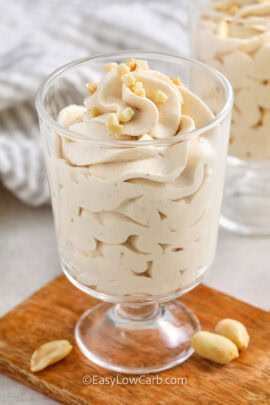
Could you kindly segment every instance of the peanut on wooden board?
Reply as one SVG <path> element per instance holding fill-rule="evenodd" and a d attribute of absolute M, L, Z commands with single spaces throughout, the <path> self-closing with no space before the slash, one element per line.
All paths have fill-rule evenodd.
<path fill-rule="evenodd" d="M 36 372 L 40 371 L 53 364 L 63 359 L 69 354 L 72 349 L 72 345 L 66 340 L 55 340 L 42 345 L 33 353 L 31 360 L 30 367 L 32 372 Z"/>
<path fill-rule="evenodd" d="M 205 331 L 201 331 L 196 333 L 193 337 L 192 342 L 192 346 L 197 354 L 209 360 L 222 364 L 226 364 L 239 356 L 238 350 L 236 345 L 232 341 L 225 337 L 217 334 Z"/>
<path fill-rule="evenodd" d="M 237 347 L 240 350 L 247 348 L 249 343 L 249 336 L 247 331 L 244 325 L 241 323 L 235 320 L 231 319 L 223 319 L 216 325 L 215 330 L 216 333 L 225 337 L 226 337 L 232 341 Z"/>

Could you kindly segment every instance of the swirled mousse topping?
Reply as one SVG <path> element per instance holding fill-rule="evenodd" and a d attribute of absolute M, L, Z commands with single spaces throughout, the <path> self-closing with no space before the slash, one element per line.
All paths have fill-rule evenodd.
<path fill-rule="evenodd" d="M 118 64 L 110 63 L 104 66 L 105 74 L 99 83 L 88 83 L 87 88 L 90 94 L 84 101 L 84 106 L 72 105 L 62 109 L 57 120 L 61 125 L 87 137 L 103 140 L 116 140 L 141 141 L 173 137 L 179 134 L 183 134 L 208 123 L 213 119 L 213 115 L 202 100 L 185 88 L 178 77 L 174 78 L 154 70 L 150 70 L 146 61 L 130 59 L 125 63 Z M 102 147 L 96 144 L 80 140 L 79 142 L 62 137 L 62 154 L 65 161 L 74 166 L 90 166 L 108 162 L 134 162 L 138 171 L 138 162 L 155 156 L 155 160 L 147 160 L 151 166 L 146 170 L 144 165 L 145 176 L 156 175 L 162 165 L 161 148 L 152 148 L 145 146 L 138 149 L 117 149 Z M 179 152 L 175 149 L 175 156 L 169 156 L 164 172 L 173 171 L 172 166 L 178 169 Z M 164 182 L 168 180 L 168 176 L 161 176 Z M 93 166 L 90 170 L 97 170 Z M 166 148 L 162 148 L 164 153 Z"/>
<path fill-rule="evenodd" d="M 129 140 L 151 139 L 165 138 L 175 135 L 179 130 L 181 115 L 181 108 L 182 98 L 177 86 L 172 81 L 169 77 L 153 70 L 149 70 L 147 62 L 141 61 L 130 60 L 126 63 L 118 65 L 114 63 L 109 64 L 104 67 L 106 73 L 94 92 L 87 98 L 84 103 L 87 109 L 83 117 L 83 122 L 73 124 L 70 128 L 85 135 L 93 133 L 100 138 L 107 139 L 111 137 L 118 139 Z"/>
<path fill-rule="evenodd" d="M 183 86 L 179 78 L 173 78 L 154 70 L 150 70 L 146 61 L 131 59 L 122 64 L 110 63 L 104 66 L 105 75 L 99 83 L 88 83 L 87 88 L 90 94 L 84 101 L 85 108 L 78 106 L 77 111 L 78 115 L 74 114 L 74 106 L 69 106 L 61 111 L 58 120 L 61 125 L 81 134 L 100 139 L 137 140 L 147 140 L 165 138 L 195 129 L 194 119 L 181 113 L 181 106 L 184 101 L 180 90 Z M 68 112 L 72 110 L 72 117 Z"/>
<path fill-rule="evenodd" d="M 260 35 L 269 30 L 270 4 L 269 0 L 221 0 L 210 3 L 210 8 L 218 13 L 222 13 L 225 17 L 219 23 L 216 33 L 219 37 L 224 38 L 230 37 L 235 38 L 245 39 Z"/>

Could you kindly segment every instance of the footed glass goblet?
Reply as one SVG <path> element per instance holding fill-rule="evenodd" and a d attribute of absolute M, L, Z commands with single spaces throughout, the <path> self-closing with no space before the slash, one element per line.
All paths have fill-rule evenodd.
<path fill-rule="evenodd" d="M 213 261 L 215 253 L 233 100 L 232 89 L 225 77 L 217 71 L 198 62 L 178 56 L 156 52 L 128 51 L 87 58 L 70 63 L 51 74 L 41 85 L 36 100 L 49 180 L 61 266 L 68 279 L 82 291 L 102 301 L 85 312 L 78 321 L 75 331 L 76 343 L 87 358 L 98 365 L 117 372 L 142 374 L 164 370 L 183 362 L 192 354 L 191 339 L 201 327 L 196 316 L 177 299 L 198 285 Z M 123 102 L 127 103 L 135 114 L 130 122 L 133 126 L 151 124 L 151 117 L 155 117 L 152 129 L 143 135 L 133 137 L 127 134 L 131 127 L 124 124 L 124 136 L 99 136 L 106 112 Z M 109 71 L 104 79 L 103 66 L 114 61 L 119 65 L 131 58 L 147 61 L 151 70 L 134 70 L 134 76 L 143 83 L 146 94 L 138 96 L 125 86 L 114 72 Z M 97 93 L 86 98 L 85 105 L 98 100 L 101 111 L 97 120 L 86 122 L 77 118 L 87 112 L 81 103 L 87 94 L 86 82 L 91 82 L 90 90 Z M 174 120 L 179 121 L 173 135 L 165 137 L 154 137 L 155 132 L 171 131 Z M 160 86 L 163 92 L 153 93 L 153 86 Z M 64 124 L 64 119 L 70 120 L 72 115 L 72 127 Z M 162 102 L 153 96 L 162 96 Z M 182 79 L 170 79 L 168 75 Z M 111 70 L 119 68 L 110 65 Z"/>

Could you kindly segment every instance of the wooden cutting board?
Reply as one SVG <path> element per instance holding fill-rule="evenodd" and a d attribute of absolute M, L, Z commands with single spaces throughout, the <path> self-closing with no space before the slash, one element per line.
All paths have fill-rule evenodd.
<path fill-rule="evenodd" d="M 80 352 L 74 341 L 74 326 L 80 314 L 98 301 L 77 290 L 64 276 L 60 276 L 45 286 L 17 307 L 0 319 L 0 371 L 10 377 L 64 404 L 94 404 L 119 405 L 142 404 L 160 405 L 175 404 L 270 404 L 269 378 L 270 374 L 270 314 L 202 285 L 180 299 L 195 312 L 200 320 L 202 329 L 212 330 L 218 320 L 229 317 L 242 321 L 249 331 L 251 339 L 249 348 L 241 354 L 238 359 L 225 366 L 218 365 L 194 355 L 184 363 L 172 369 L 159 373 L 162 378 L 180 377 L 188 379 L 186 384 L 142 384 L 96 385 L 83 383 L 84 376 L 93 377 L 118 377 L 116 373 L 105 370 L 88 361 Z M 40 345 L 53 339 L 68 339 L 75 346 L 70 355 L 60 362 L 35 375 L 29 369 L 29 363 L 32 352 Z M 119 382 L 126 375 L 118 375 Z"/>

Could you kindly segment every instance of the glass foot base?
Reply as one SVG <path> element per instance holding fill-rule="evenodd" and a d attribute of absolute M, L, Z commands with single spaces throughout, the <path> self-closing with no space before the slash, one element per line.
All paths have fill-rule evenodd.
<path fill-rule="evenodd" d="M 121 373 L 140 374 L 156 372 L 170 368 L 185 361 L 193 352 L 191 341 L 194 334 L 200 330 L 200 324 L 195 315 L 179 301 L 171 301 L 160 304 L 121 304 L 101 303 L 96 305 L 84 313 L 76 325 L 75 334 L 77 343 L 82 352 L 88 359 L 102 367 Z"/>
<path fill-rule="evenodd" d="M 246 163 L 233 166 L 229 166 L 225 185 L 221 218 L 220 223 L 223 227 L 232 231 L 243 234 L 253 236 L 263 236 L 270 235 L 270 164 L 266 165 L 266 163 L 256 164 Z"/>

